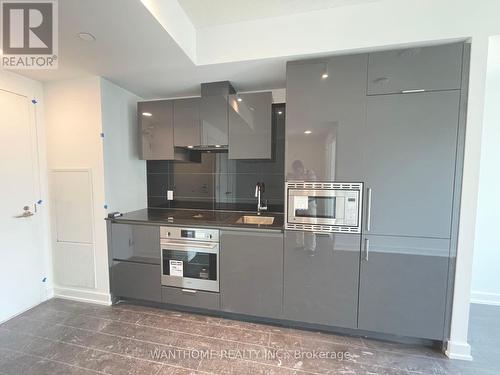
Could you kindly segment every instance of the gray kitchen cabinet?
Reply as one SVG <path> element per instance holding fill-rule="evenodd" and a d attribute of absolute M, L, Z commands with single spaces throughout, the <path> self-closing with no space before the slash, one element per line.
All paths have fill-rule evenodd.
<path fill-rule="evenodd" d="M 272 155 L 272 92 L 260 92 L 258 93 L 252 93 L 232 95 L 229 98 L 229 159 L 271 159 Z"/>
<path fill-rule="evenodd" d="M 360 236 L 348 234 L 317 234 L 310 232 L 285 231 L 284 269 L 284 317 L 291 320 L 350 328 L 356 328 L 357 324 L 358 290 L 360 250 Z"/>
<path fill-rule="evenodd" d="M 200 97 L 200 116 L 202 135 L 201 141 L 203 146 L 212 146 L 217 145 L 224 146 L 228 146 L 228 96 L 222 95 L 210 95 Z"/>
<path fill-rule="evenodd" d="M 339 56 L 320 61 L 300 62 L 288 63 L 286 88 L 287 94 L 286 119 L 285 173 L 287 180 L 362 181 L 362 150 L 365 125 L 367 61 L 369 55 L 361 54 L 348 56 Z M 328 78 L 321 78 L 324 73 L 328 73 Z"/>
<path fill-rule="evenodd" d="M 158 101 L 138 102 L 138 109 L 140 156 L 140 159 L 147 160 L 174 160 L 173 129 L 173 105 L 171 100 L 156 100 Z"/>
<path fill-rule="evenodd" d="M 112 258 L 116 260 L 121 260 L 161 265 L 159 230 L 159 226 L 121 224 L 117 223 L 111 223 L 112 249 Z"/>
<path fill-rule="evenodd" d="M 201 145 L 200 105 L 200 98 L 193 98 L 177 99 L 173 101 L 173 113 L 174 135 L 174 146 L 177 147 L 197 146 Z"/>
<path fill-rule="evenodd" d="M 278 318 L 281 314 L 283 275 L 283 233 L 277 232 L 222 231 L 220 241 L 220 284 L 222 307 L 224 311 L 264 317 Z"/>
<path fill-rule="evenodd" d="M 443 340 L 450 240 L 444 239 L 437 239 L 367 235 L 363 237 L 364 241 L 362 254 L 359 296 L 359 329 L 404 336 Z M 365 250 L 368 245 L 368 256 Z"/>
<path fill-rule="evenodd" d="M 366 188 L 372 193 L 365 195 L 365 233 L 383 235 L 447 238 L 451 235 L 451 222 L 459 109 L 460 91 L 445 91 L 408 94 L 401 94 L 374 96 L 368 97 L 367 114 L 367 125 L 365 135 L 364 179 Z"/>
<path fill-rule="evenodd" d="M 139 263 L 124 261 L 115 261 L 112 262 L 111 273 L 111 293 L 116 297 L 137 299 L 146 301 L 161 302 L 161 265 Z"/>
<path fill-rule="evenodd" d="M 214 310 L 218 310 L 220 305 L 220 297 L 219 293 L 208 292 L 204 291 L 163 286 L 165 287 L 161 287 L 162 298 L 162 302 L 165 303 L 183 306 Z"/>
<path fill-rule="evenodd" d="M 368 70 L 368 95 L 378 94 L 399 93 L 409 90 L 424 90 L 428 91 L 460 89 L 461 85 L 463 43 L 427 47 L 421 47 L 371 53 L 369 57 Z"/>

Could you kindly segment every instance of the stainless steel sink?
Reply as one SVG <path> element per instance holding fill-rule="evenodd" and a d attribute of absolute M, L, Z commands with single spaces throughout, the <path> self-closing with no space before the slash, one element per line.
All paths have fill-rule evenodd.
<path fill-rule="evenodd" d="M 235 222 L 238 224 L 262 225 L 272 225 L 274 221 L 274 217 L 266 216 L 243 215 Z"/>

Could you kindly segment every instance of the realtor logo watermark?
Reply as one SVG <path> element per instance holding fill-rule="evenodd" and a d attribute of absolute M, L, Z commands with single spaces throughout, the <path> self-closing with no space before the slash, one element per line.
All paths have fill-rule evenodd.
<path fill-rule="evenodd" d="M 0 0 L 1 40 L 2 46 L 0 66 L 5 69 L 56 69 L 58 65 L 58 33 L 57 0 L 33 0 L 29 1 L 11 0 Z"/>

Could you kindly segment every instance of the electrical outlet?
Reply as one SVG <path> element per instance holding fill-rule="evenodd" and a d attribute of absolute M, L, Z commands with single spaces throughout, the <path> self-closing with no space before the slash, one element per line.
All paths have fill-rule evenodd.
<path fill-rule="evenodd" d="M 173 201 L 174 197 L 173 190 L 167 190 L 167 200 L 171 201 L 172 199 Z"/>

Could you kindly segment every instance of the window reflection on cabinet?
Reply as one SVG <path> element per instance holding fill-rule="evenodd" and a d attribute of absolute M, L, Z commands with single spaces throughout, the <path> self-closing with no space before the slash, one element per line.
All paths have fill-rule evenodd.
<path fill-rule="evenodd" d="M 362 137 L 365 126 L 366 90 L 366 77 L 367 55 L 336 56 L 325 61 L 297 62 L 289 63 L 287 67 L 287 97 L 286 160 L 285 168 L 287 180 L 313 180 L 362 181 Z M 328 77 L 322 78 L 327 70 Z"/>
<path fill-rule="evenodd" d="M 140 158 L 144 160 L 167 160 L 174 159 L 173 132 L 173 105 L 171 100 L 157 100 L 159 101 L 138 102 L 138 111 L 140 150 Z"/>

